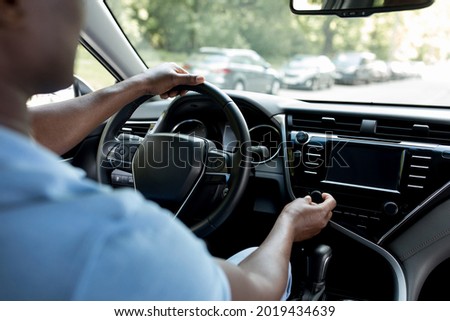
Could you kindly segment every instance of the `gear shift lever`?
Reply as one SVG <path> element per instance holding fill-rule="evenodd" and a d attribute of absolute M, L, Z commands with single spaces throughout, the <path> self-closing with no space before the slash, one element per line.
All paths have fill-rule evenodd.
<path fill-rule="evenodd" d="M 326 274 L 329 263 L 332 256 L 332 252 L 331 248 L 327 245 L 322 244 L 314 248 L 308 255 L 306 259 L 306 279 L 305 288 L 301 296 L 301 300 L 308 301 L 316 301 L 320 300 L 323 296 L 325 289 L 325 282 Z"/>

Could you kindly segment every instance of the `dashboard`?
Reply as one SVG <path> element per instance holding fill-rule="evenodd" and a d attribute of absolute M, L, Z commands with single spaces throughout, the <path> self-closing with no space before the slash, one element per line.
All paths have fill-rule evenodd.
<path fill-rule="evenodd" d="M 207 139 L 215 144 L 217 148 L 221 149 L 228 152 L 232 152 L 237 148 L 238 141 L 229 123 L 222 111 L 213 102 L 206 99 L 193 96 L 180 101 L 181 106 L 176 106 L 177 112 L 171 119 L 167 120 L 166 128 L 162 129 L 169 132 L 195 136 Z M 282 139 L 280 131 L 278 127 L 269 116 L 263 115 L 256 109 L 250 105 L 241 102 L 240 108 L 243 113 L 248 126 L 251 140 L 252 156 L 252 164 L 257 165 L 266 163 L 272 160 L 279 155 L 282 144 Z"/>
<path fill-rule="evenodd" d="M 423 285 L 432 271 L 448 257 L 448 246 L 432 246 L 447 236 L 450 224 L 443 212 L 431 215 L 436 208 L 445 207 L 450 196 L 450 113 L 448 109 L 433 107 L 426 108 L 392 105 L 369 105 L 349 103 L 301 101 L 263 94 L 228 91 L 229 96 L 236 102 L 248 125 L 252 142 L 252 167 L 250 181 L 243 201 L 236 211 L 235 220 L 225 228 L 229 233 L 219 233 L 208 241 L 214 254 L 225 257 L 242 246 L 252 246 L 260 242 L 267 233 L 283 206 L 292 199 L 309 195 L 318 203 L 322 192 L 329 192 L 338 201 L 329 228 L 322 232 L 319 241 L 333 245 L 333 263 L 330 267 L 330 287 L 341 293 L 334 299 L 417 299 Z M 143 136 L 155 126 L 160 115 L 170 106 L 175 112 L 165 119 L 163 131 L 201 137 L 213 142 L 218 149 L 233 153 L 236 143 L 236 138 L 222 110 L 209 98 L 194 92 L 175 100 L 150 102 L 141 105 L 124 126 L 122 133 L 132 137 Z M 112 172 L 112 186 L 133 186 L 131 172 L 117 170 Z M 132 145 L 138 145 L 140 140 L 129 140 L 128 151 L 133 151 Z M 357 293 L 356 297 L 347 296 L 346 291 Z M 449 278 L 440 274 L 439 281 Z M 111 155 L 117 152 L 117 148 L 111 150 Z"/>
<path fill-rule="evenodd" d="M 431 195 L 445 185 L 450 177 L 449 173 L 450 161 L 448 157 L 450 150 L 449 146 L 410 141 L 379 139 L 371 137 L 351 136 L 335 134 L 330 132 L 326 134 L 320 133 L 297 131 L 294 126 L 290 132 L 293 144 L 288 153 L 291 166 L 291 185 L 294 195 L 310 194 L 316 191 L 326 191 L 334 195 L 339 204 L 334 213 L 334 221 L 375 242 L 381 242 L 388 237 L 391 231 L 409 218 L 409 214 L 427 199 Z M 374 127 L 377 122 L 372 122 Z"/>
<path fill-rule="evenodd" d="M 253 172 L 263 176 L 267 174 L 278 175 L 282 182 L 280 187 L 287 200 L 308 195 L 319 202 L 321 192 L 331 193 L 338 202 L 333 218 L 334 222 L 371 241 L 380 244 L 390 237 L 393 232 L 412 219 L 411 214 L 418 212 L 418 207 L 426 205 L 428 199 L 443 188 L 450 179 L 450 148 L 449 111 L 437 108 L 413 108 L 405 106 L 366 106 L 353 104 L 306 102 L 253 93 L 240 94 L 232 91 L 234 99 L 243 114 L 249 128 L 252 142 L 252 156 Z M 172 103 L 178 105 L 162 131 L 198 136 L 214 142 L 217 148 L 232 152 L 236 146 L 237 140 L 223 112 L 209 98 L 196 94 L 191 94 Z M 150 118 L 143 105 L 131 119 L 136 121 Z"/>
<path fill-rule="evenodd" d="M 228 152 L 233 152 L 238 146 L 238 141 L 229 123 L 225 121 L 214 122 L 213 124 L 206 125 L 201 121 L 197 119 L 188 119 L 182 121 L 174 126 L 170 132 L 173 133 L 194 136 L 207 139 L 215 143 L 216 146 Z M 249 129 L 253 154 L 252 164 L 256 165 L 268 162 L 279 154 L 281 147 L 281 137 L 280 133 L 273 125 L 265 124 L 260 124 Z"/>

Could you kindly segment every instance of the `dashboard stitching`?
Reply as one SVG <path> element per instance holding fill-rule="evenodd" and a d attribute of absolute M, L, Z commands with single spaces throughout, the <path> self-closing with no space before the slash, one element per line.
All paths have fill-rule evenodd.
<path fill-rule="evenodd" d="M 434 243 L 444 238 L 445 237 L 450 235 L 450 228 L 447 228 L 447 229 L 436 234 L 432 237 L 427 240 L 416 246 L 399 257 L 401 261 L 404 261 L 408 259 L 422 250 Z"/>

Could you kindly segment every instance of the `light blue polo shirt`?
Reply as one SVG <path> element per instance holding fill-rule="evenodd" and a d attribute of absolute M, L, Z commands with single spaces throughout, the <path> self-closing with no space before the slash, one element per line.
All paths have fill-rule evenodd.
<path fill-rule="evenodd" d="M 146 200 L 132 189 L 113 190 L 85 178 L 82 171 L 62 162 L 60 158 L 35 143 L 28 138 L 0 126 L 0 300 L 229 300 L 231 296 L 228 282 L 224 273 L 209 254 L 203 241 L 197 238 L 169 212 Z"/>

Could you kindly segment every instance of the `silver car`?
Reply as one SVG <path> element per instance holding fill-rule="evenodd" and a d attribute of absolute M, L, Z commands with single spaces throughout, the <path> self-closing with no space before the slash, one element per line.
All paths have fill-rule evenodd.
<path fill-rule="evenodd" d="M 308 55 L 296 55 L 284 66 L 282 74 L 282 81 L 284 86 L 288 88 L 293 88 L 315 90 L 330 88 L 334 85 L 334 78 L 335 66 L 329 58 L 323 55 L 318 56 Z"/>
<path fill-rule="evenodd" d="M 273 69 L 269 63 L 262 58 L 259 54 L 252 50 L 246 49 L 235 49 L 206 47 L 208 48 L 201 48 L 198 52 L 191 55 L 188 59 L 184 66 L 185 69 L 193 73 L 201 74 L 205 76 L 207 80 L 222 89 L 230 89 L 262 92 L 272 94 L 276 94 L 280 88 L 281 83 L 276 70 Z"/>

